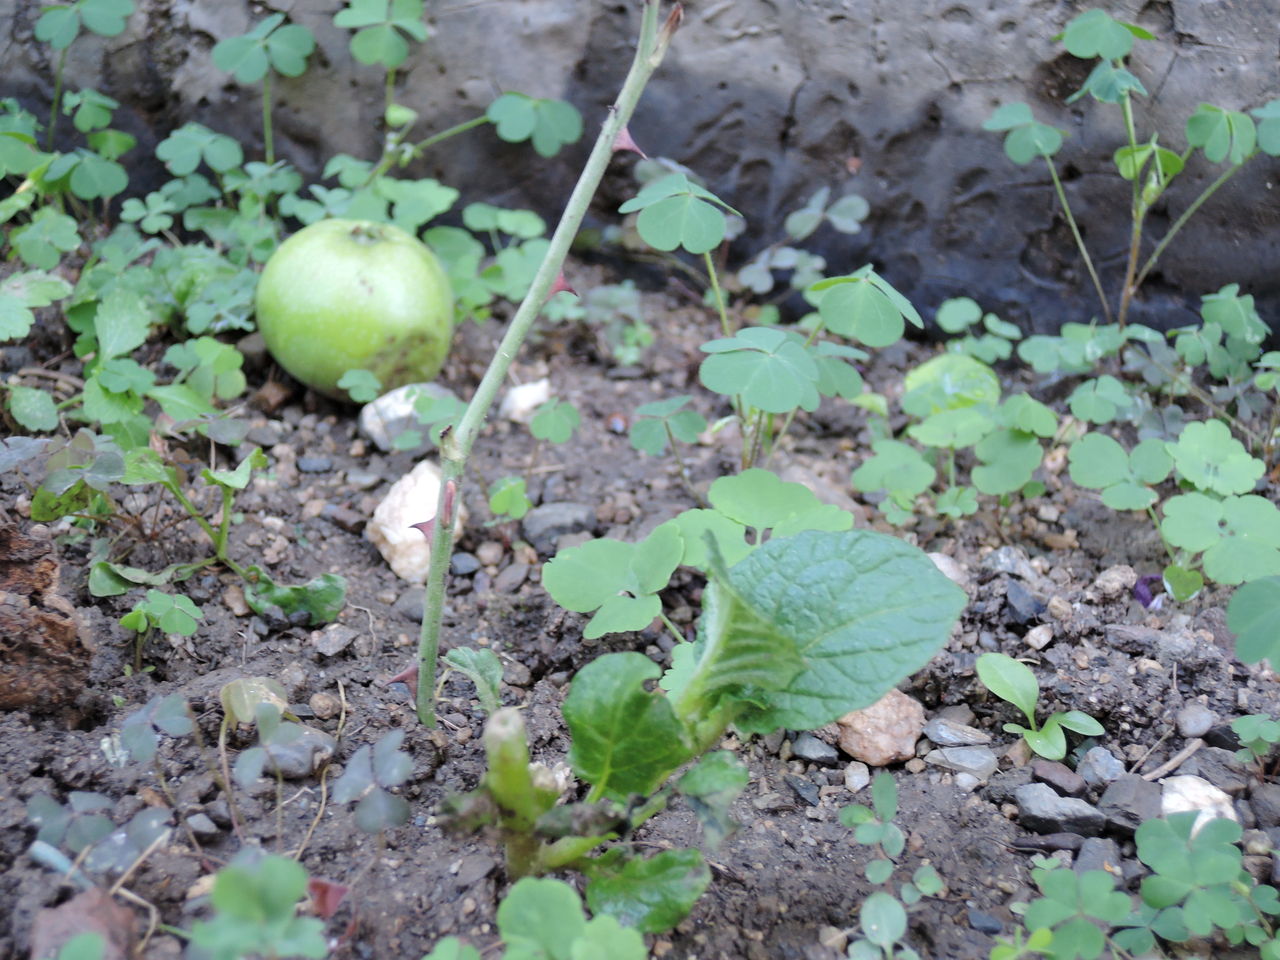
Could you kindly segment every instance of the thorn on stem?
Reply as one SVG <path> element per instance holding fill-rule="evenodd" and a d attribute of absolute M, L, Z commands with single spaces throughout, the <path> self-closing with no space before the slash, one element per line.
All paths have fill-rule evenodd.
<path fill-rule="evenodd" d="M 628 126 L 623 126 L 616 135 L 611 149 L 615 152 L 631 151 L 637 154 L 644 159 L 648 159 L 647 154 L 637 145 L 629 131 Z"/>
<path fill-rule="evenodd" d="M 557 275 L 556 279 L 552 287 L 548 293 L 544 303 L 560 292 L 568 292 L 572 294 L 576 297 L 579 295 L 575 289 L 567 283 L 562 268 Z"/>

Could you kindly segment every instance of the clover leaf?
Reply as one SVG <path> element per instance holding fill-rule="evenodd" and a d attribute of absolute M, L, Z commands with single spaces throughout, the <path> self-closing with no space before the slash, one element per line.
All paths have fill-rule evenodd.
<path fill-rule="evenodd" d="M 191 122 L 177 129 L 156 146 L 156 155 L 175 176 L 184 176 L 194 172 L 203 160 L 216 173 L 224 173 L 243 163 L 243 152 L 238 142 L 232 138 L 215 132 L 199 124 Z"/>
<path fill-rule="evenodd" d="M 1001 495 L 1020 490 L 1030 482 L 1043 457 L 1043 448 L 1034 434 L 1023 430 L 1003 428 L 989 433 L 974 446 L 974 453 L 982 463 L 971 471 L 972 482 L 980 492 L 990 495 Z"/>
<path fill-rule="evenodd" d="M 1091 9 L 1077 16 L 1070 21 L 1060 38 L 1068 52 L 1081 59 L 1101 58 L 1105 60 L 1116 60 L 1127 56 L 1132 49 L 1134 38 L 1154 39 L 1151 33 L 1142 28 L 1115 20 L 1103 10 Z"/>
<path fill-rule="evenodd" d="M 1265 470 L 1264 464 L 1252 456 L 1220 420 L 1187 423 L 1176 442 L 1167 446 L 1180 476 L 1201 490 L 1224 495 L 1247 493 L 1253 489 Z"/>
<path fill-rule="evenodd" d="M 1001 105 L 983 124 L 983 129 L 995 132 L 1007 131 L 1004 143 L 1005 154 L 1017 165 L 1025 165 L 1039 156 L 1049 159 L 1062 147 L 1063 135 L 1060 130 L 1036 121 L 1029 106 L 1020 102 Z"/>
<path fill-rule="evenodd" d="M 580 423 L 580 415 L 577 409 L 572 403 L 555 398 L 551 398 L 538 407 L 530 423 L 530 431 L 536 439 L 549 441 L 556 444 L 563 443 L 569 439 Z"/>
<path fill-rule="evenodd" d="M 497 134 L 503 141 L 515 143 L 528 140 L 541 157 L 554 157 L 563 146 L 577 142 L 582 136 L 583 124 L 580 112 L 571 104 L 565 101 L 552 99 L 536 99 L 518 92 L 508 92 L 494 100 L 486 110 L 486 118 L 495 125 Z"/>
<path fill-rule="evenodd" d="M 739 396 L 750 407 L 770 413 L 787 413 L 799 408 L 809 411 L 816 410 L 821 399 L 817 387 L 820 371 L 813 358 L 795 338 L 780 330 L 762 327 L 748 327 L 732 337 L 714 340 L 702 345 L 701 349 L 710 355 L 701 364 L 698 377 L 707 388 L 727 396 Z"/>
<path fill-rule="evenodd" d="M 256 25 L 245 35 L 223 39 L 212 49 L 212 59 L 218 69 L 233 74 L 240 84 L 252 84 L 261 81 L 270 69 L 286 77 L 296 77 L 305 72 L 308 58 L 315 48 L 315 37 L 308 28 L 297 24 L 284 24 L 285 16 L 276 12 Z"/>
<path fill-rule="evenodd" d="M 430 34 L 423 21 L 424 0 L 348 0 L 348 6 L 334 15 L 333 21 L 336 27 L 356 30 L 350 41 L 350 50 L 356 60 L 366 65 L 381 64 L 389 70 L 394 70 L 403 64 L 409 53 L 408 38 L 422 43 Z"/>
<path fill-rule="evenodd" d="M 885 490 L 904 509 L 909 509 L 914 498 L 932 485 L 936 476 L 935 468 L 913 447 L 900 441 L 886 438 L 874 441 L 872 445 L 873 455 L 852 473 L 851 480 L 854 489 L 865 491 Z"/>
<path fill-rule="evenodd" d="M 907 372 L 903 382 L 904 391 L 901 402 L 903 409 L 916 417 L 925 418 L 940 412 L 975 407 L 992 414 L 1000 396 L 1000 382 L 994 371 L 984 363 L 968 356 L 948 353 L 937 356 Z"/>
<path fill-rule="evenodd" d="M 62 254 L 76 249 L 80 246 L 81 240 L 75 220 L 51 206 L 46 206 L 39 210 L 27 224 L 14 229 L 8 239 L 20 258 L 30 266 L 42 270 L 50 270 L 58 265 Z"/>
<path fill-rule="evenodd" d="M 817 301 L 818 311 L 827 328 L 835 334 L 857 340 L 871 347 L 886 347 L 900 339 L 908 322 L 923 329 L 923 320 L 908 300 L 874 271 L 870 264 L 849 275 L 824 279 L 808 287 L 805 293 L 811 297 L 821 295 Z"/>
<path fill-rule="evenodd" d="M 693 254 L 704 254 L 716 248 L 725 239 L 727 228 L 724 212 L 738 213 L 705 188 L 694 183 L 683 173 L 673 173 L 645 185 L 635 197 L 625 202 L 618 210 L 622 213 L 640 211 L 636 227 L 644 241 L 659 251 L 672 251 L 680 247 Z"/>
<path fill-rule="evenodd" d="M 1257 141 L 1257 132 L 1253 120 L 1245 113 L 1228 110 L 1202 102 L 1186 122 L 1186 138 L 1191 147 L 1201 147 L 1206 158 L 1215 163 L 1229 160 L 1232 165 L 1239 165 L 1255 152 Z"/>
<path fill-rule="evenodd" d="M 0 282 L 0 342 L 26 337 L 35 321 L 33 308 L 43 307 L 69 296 L 72 291 L 71 285 L 64 280 L 40 270 L 14 273 Z"/>
<path fill-rule="evenodd" d="M 1254 495 L 1227 497 L 1220 501 L 1200 493 L 1190 493 L 1173 497 L 1164 504 L 1160 530 L 1165 539 L 1173 545 L 1196 553 L 1203 552 L 1204 574 L 1219 583 L 1232 585 L 1280 573 L 1280 509 L 1262 497 Z"/>
<path fill-rule="evenodd" d="M 98 35 L 108 37 L 117 36 L 125 30 L 127 20 L 134 10 L 133 0 L 76 0 L 72 3 L 46 6 L 37 21 L 34 32 L 37 40 L 48 43 L 56 50 L 65 50 L 80 34 L 81 26 Z"/>
<path fill-rule="evenodd" d="M 670 438 L 686 443 L 693 443 L 707 427 L 707 420 L 695 410 L 685 409 L 692 399 L 690 395 L 682 395 L 664 400 L 643 404 L 634 411 L 630 429 L 630 442 L 635 449 L 653 456 L 662 455 Z"/>
<path fill-rule="evenodd" d="M 674 524 L 662 524 L 640 543 L 632 544 L 612 539 L 596 539 L 559 553 L 543 567 L 543 585 L 557 603 L 569 610 L 595 613 L 584 629 L 584 638 L 592 639 L 611 633 L 641 630 L 661 613 L 661 602 L 657 593 L 666 587 L 684 552 L 684 541 Z"/>
<path fill-rule="evenodd" d="M 1272 156 L 1280 155 L 1280 99 L 1273 99 L 1262 107 L 1250 111 L 1259 121 L 1257 129 L 1259 147 L 1265 152 Z"/>
<path fill-rule="evenodd" d="M 1129 453 L 1114 438 L 1092 431 L 1073 444 L 1068 453 L 1071 480 L 1080 486 L 1102 490 L 1102 503 L 1114 510 L 1142 510 L 1156 502 L 1158 496 L 1150 486 L 1166 480 L 1174 465 L 1164 442 L 1151 437 L 1140 443 Z"/>
<path fill-rule="evenodd" d="M 1111 422 L 1125 413 L 1131 405 L 1132 400 L 1123 383 L 1108 374 L 1094 379 L 1086 380 L 1077 387 L 1067 400 L 1073 415 L 1082 420 L 1097 424 L 1103 424 Z"/>

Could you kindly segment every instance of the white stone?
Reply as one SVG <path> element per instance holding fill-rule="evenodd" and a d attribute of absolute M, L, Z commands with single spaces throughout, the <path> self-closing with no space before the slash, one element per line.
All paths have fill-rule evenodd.
<path fill-rule="evenodd" d="M 358 422 L 360 431 L 384 451 L 392 451 L 394 439 L 407 429 L 420 429 L 425 436 L 426 430 L 420 426 L 415 407 L 416 402 L 420 396 L 426 396 L 456 399 L 456 395 L 447 388 L 435 383 L 416 383 L 402 386 L 386 393 L 361 408 Z M 424 448 L 428 445 L 424 438 Z"/>
<path fill-rule="evenodd" d="M 869 769 L 866 764 L 858 761 L 853 761 L 846 768 L 844 775 L 844 785 L 852 793 L 857 793 L 870 783 L 871 778 Z"/>
<path fill-rule="evenodd" d="M 922 736 L 925 723 L 924 707 L 918 702 L 895 688 L 870 707 L 850 712 L 837 721 L 839 728 L 839 745 L 846 754 L 871 766 L 881 766 L 915 757 L 915 744 Z"/>
<path fill-rule="evenodd" d="M 1122 564 L 1111 567 L 1099 574 L 1092 586 L 1092 590 L 1103 598 L 1112 599 L 1133 588 L 1137 581 L 1137 574 L 1131 566 Z"/>
<path fill-rule="evenodd" d="M 517 423 L 528 423 L 532 418 L 535 410 L 549 399 L 551 394 L 549 380 L 545 378 L 511 387 L 502 399 L 499 409 L 499 416 Z"/>
<path fill-rule="evenodd" d="M 411 583 L 422 583 L 426 581 L 430 558 L 430 545 L 427 537 L 412 525 L 432 519 L 436 511 L 442 474 L 433 462 L 424 460 L 394 484 L 375 510 L 366 530 L 366 536 L 377 548 L 397 576 Z M 466 522 L 466 509 L 457 497 L 456 508 L 455 537 Z"/>
<path fill-rule="evenodd" d="M 1048 624 L 1040 624 L 1028 631 L 1024 638 L 1026 643 L 1035 650 L 1041 650 L 1051 642 L 1054 638 L 1054 631 L 1052 625 Z"/>
<path fill-rule="evenodd" d="M 1223 818 L 1239 822 L 1231 797 L 1224 791 L 1198 776 L 1181 775 L 1165 778 L 1160 781 L 1164 788 L 1162 796 L 1162 816 L 1167 817 L 1175 813 L 1193 811 L 1200 812 L 1192 829 L 1193 836 L 1206 823 L 1214 819 Z"/>

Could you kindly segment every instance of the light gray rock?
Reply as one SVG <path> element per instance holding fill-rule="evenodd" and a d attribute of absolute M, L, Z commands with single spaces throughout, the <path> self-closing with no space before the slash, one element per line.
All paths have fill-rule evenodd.
<path fill-rule="evenodd" d="M 941 747 L 957 747 L 989 744 L 992 739 L 990 735 L 979 729 L 941 717 L 934 717 L 927 722 L 924 728 L 924 734 L 931 741 Z"/>
<path fill-rule="evenodd" d="M 793 755 L 803 760 L 826 765 L 835 765 L 838 761 L 839 755 L 834 746 L 806 732 L 798 735 L 795 739 L 793 745 Z"/>
<path fill-rule="evenodd" d="M 1185 705 L 1178 711 L 1175 720 L 1179 734 L 1185 738 L 1196 738 L 1203 737 L 1212 727 L 1217 720 L 1215 713 L 1203 704 L 1196 700 Z"/>
<path fill-rule="evenodd" d="M 962 746 L 960 747 L 946 747 L 930 751 L 924 758 L 926 762 L 950 770 L 969 774 L 984 782 L 994 773 L 998 766 L 998 757 L 990 748 L 982 746 Z"/>
<path fill-rule="evenodd" d="M 271 774 L 277 773 L 285 779 L 300 779 L 311 775 L 332 757 L 336 746 L 336 740 L 328 733 L 303 725 L 299 725 L 300 732 L 296 738 L 284 744 L 273 744 L 267 751 L 266 770 Z"/>
<path fill-rule="evenodd" d="M 865 764 L 858 761 L 853 761 L 845 768 L 844 779 L 845 787 L 852 793 L 856 793 L 868 785 L 871 781 L 870 768 Z"/>
<path fill-rule="evenodd" d="M 1024 552 L 1019 548 L 1012 546 L 1003 546 L 989 553 L 982 561 L 983 569 L 996 573 L 1008 574 L 1029 582 L 1036 582 L 1038 576 Z"/>
<path fill-rule="evenodd" d="M 1019 810 L 1018 819 L 1020 824 L 1036 833 L 1047 834 L 1063 832 L 1077 833 L 1083 836 L 1097 836 L 1101 833 L 1106 821 L 1102 813 L 1096 808 L 1081 799 L 1062 797 L 1046 784 L 1034 783 L 1017 788 L 1015 795 Z"/>
<path fill-rule="evenodd" d="M 1077 766 L 1076 772 L 1092 787 L 1101 787 L 1115 780 L 1125 772 L 1124 764 L 1104 747 L 1093 747 L 1084 754 Z"/>
<path fill-rule="evenodd" d="M 1084 840 L 1072 866 L 1075 871 L 1080 874 L 1093 870 L 1104 870 L 1117 877 L 1120 875 L 1122 859 L 1119 845 L 1113 839 L 1097 837 L 1089 837 Z"/>

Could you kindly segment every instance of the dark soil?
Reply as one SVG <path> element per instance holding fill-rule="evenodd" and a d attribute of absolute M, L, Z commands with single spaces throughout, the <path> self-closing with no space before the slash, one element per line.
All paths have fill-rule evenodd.
<path fill-rule="evenodd" d="M 185 584 L 205 618 L 194 638 L 153 639 L 142 653 L 146 672 L 132 673 L 132 641 L 117 621 L 136 598 L 95 599 L 86 587 L 88 540 L 62 524 L 50 529 L 24 519 L 30 500 L 13 472 L 0 477 L 0 507 L 26 536 L 55 541 L 63 594 L 79 611 L 93 649 L 84 686 L 52 709 L 0 712 L 0 957 L 26 957 L 35 913 L 70 896 L 60 878 L 25 855 L 34 835 L 24 808 L 31 796 L 96 790 L 112 798 L 118 824 L 146 805 L 176 805 L 187 817 L 203 812 L 222 829 L 195 850 L 180 828 L 138 868 L 126 885 L 170 926 L 186 927 L 203 914 L 208 874 L 249 842 L 300 855 L 311 874 L 354 886 L 329 928 L 336 957 L 417 959 L 445 934 L 459 935 L 484 951 L 496 943 L 494 913 L 506 887 L 499 849 L 484 838 L 447 836 L 435 816 L 445 797 L 475 787 L 484 770 L 479 738 L 484 720 L 469 681 L 454 675 L 444 684 L 438 730 L 418 726 L 405 685 L 385 682 L 408 664 L 417 638 L 421 590 L 396 578 L 360 530 L 382 493 L 415 463 L 409 454 L 382 454 L 356 432 L 354 411 L 303 392 L 261 360 L 251 372 L 253 441 L 269 451 L 274 467 L 239 498 L 232 556 L 242 564 L 263 563 L 279 582 L 301 582 L 328 571 L 347 577 L 349 600 L 337 627 L 350 641 L 331 657 L 318 652 L 319 631 L 244 614 L 236 577 L 215 567 Z M 1217 591 L 1180 608 L 1147 611 L 1128 594 L 1105 600 L 1090 589 L 1099 572 L 1122 562 L 1145 574 L 1160 569 L 1160 545 L 1143 521 L 1116 516 L 1067 481 L 1062 457 L 1043 475 L 1050 492 L 1033 504 L 985 510 L 959 523 L 928 517 L 902 534 L 927 550 L 949 555 L 968 573 L 970 603 L 946 650 L 902 687 L 932 713 L 945 706 L 967 705 L 1002 754 L 1015 740 L 1000 730 L 1013 711 L 984 693 L 972 671 L 978 653 L 998 649 L 1037 663 L 1047 709 L 1084 709 L 1107 728 L 1099 742 L 1140 772 L 1159 766 L 1187 743 L 1173 727 L 1177 710 L 1197 698 L 1223 723 L 1243 713 L 1277 710 L 1273 674 L 1234 661 Z M 562 762 L 570 744 L 558 710 L 573 671 L 606 650 L 635 649 L 663 660 L 671 643 L 656 630 L 591 642 L 581 639 L 582 616 L 561 612 L 538 585 L 540 562 L 514 524 L 489 527 L 483 486 L 506 474 L 528 472 L 533 502 L 573 501 L 596 507 L 596 534 L 634 539 L 692 503 L 672 462 L 638 455 L 625 436 L 625 418 L 642 403 L 688 391 L 711 420 L 720 415 L 697 384 L 698 344 L 716 334 L 713 318 L 662 293 L 644 300 L 659 341 L 637 369 L 613 369 L 594 341 L 577 329 L 553 329 L 525 351 L 513 374 L 520 382 L 549 375 L 554 393 L 578 405 L 582 425 L 569 445 L 535 445 L 524 426 L 493 421 L 479 443 L 465 499 L 471 517 L 458 549 L 502 558 L 450 583 L 445 645 L 489 646 L 505 663 L 504 703 L 524 706 L 536 760 Z M 796 759 L 790 736 L 727 742 L 750 765 L 751 783 L 733 809 L 741 829 L 708 856 L 715 875 L 710 889 L 676 931 L 648 939 L 654 955 L 678 958 L 833 958 L 870 887 L 860 871 L 871 855 L 837 819 L 842 805 L 870 800 L 844 788 L 845 757 L 831 767 Z M 902 796 L 898 821 L 908 838 L 897 878 L 928 861 L 942 874 L 946 890 L 912 909 L 909 941 L 926 958 L 986 958 L 997 926 L 1007 936 L 1017 923 L 1008 907 L 1033 892 L 1008 789 L 1029 776 L 1016 749 L 990 783 L 966 793 L 948 773 L 918 760 L 891 768 Z M 211 757 L 220 720 L 219 689 L 230 679 L 262 675 L 279 679 L 302 721 L 341 737 L 328 772 L 237 796 L 246 836 L 237 838 L 205 758 L 190 739 L 165 741 L 157 769 L 107 760 L 123 718 L 157 694 L 179 693 L 192 703 Z M 403 729 L 415 769 L 403 792 L 412 805 L 412 819 L 379 842 L 355 829 L 349 810 L 326 801 L 326 791 L 346 758 L 390 729 Z M 799 419 L 772 465 L 788 479 L 804 476 L 821 495 L 856 511 L 859 525 L 879 524 L 875 510 L 850 500 L 848 477 L 870 442 L 861 413 L 847 405 Z M 119 541 L 131 565 L 150 569 L 204 555 L 208 545 L 192 523 L 179 523 L 153 540 Z M 1034 599 L 1066 601 L 1026 623 L 1011 614 L 1009 574 L 991 570 L 987 555 L 1008 544 L 1023 552 L 1035 569 Z M 465 329 L 441 381 L 468 397 L 500 331 L 494 323 Z M 678 800 L 633 839 L 654 850 L 701 843 L 695 817 Z M 75 373 L 50 317 L 42 334 L 4 358 L 6 373 L 33 362 Z M 721 435 L 691 451 L 692 479 L 701 486 L 737 468 L 734 439 Z M 929 347 L 887 350 L 867 376 L 886 389 Z M 673 621 L 692 627 L 700 584 L 686 577 L 664 596 Z M 145 957 L 176 957 L 182 941 L 163 931 L 150 938 Z M 1028 628 L 1042 621 L 1054 625 L 1055 640 L 1039 652 L 1024 641 Z M 150 523 L 172 516 L 148 503 L 128 504 Z M 1174 634 L 1191 638 L 1181 646 L 1159 640 Z M 593 277 L 570 278 L 582 290 Z"/>

